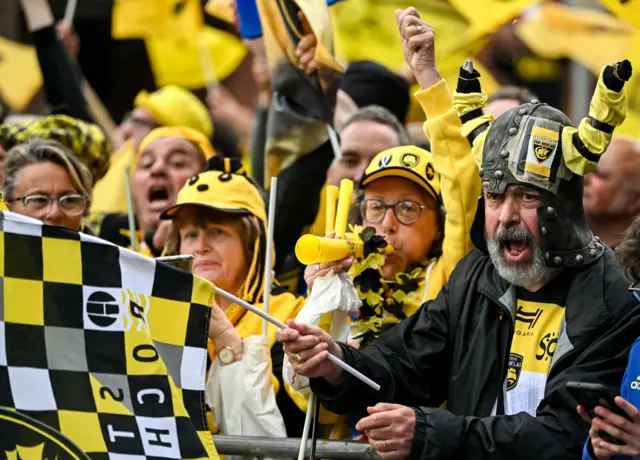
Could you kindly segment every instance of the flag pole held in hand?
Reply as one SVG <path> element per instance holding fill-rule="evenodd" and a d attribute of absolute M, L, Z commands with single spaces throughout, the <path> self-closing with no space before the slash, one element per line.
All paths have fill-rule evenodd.
<path fill-rule="evenodd" d="M 285 324 L 254 306 L 231 294 L 217 287 L 214 288 L 216 294 L 256 314 L 267 321 L 282 329 L 288 328 Z M 328 359 L 334 364 L 339 367 L 378 392 L 381 386 L 332 354 L 328 354 Z"/>

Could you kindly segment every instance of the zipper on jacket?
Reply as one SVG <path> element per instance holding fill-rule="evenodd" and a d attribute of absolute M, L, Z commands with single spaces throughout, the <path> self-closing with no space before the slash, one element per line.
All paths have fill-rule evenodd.
<path fill-rule="evenodd" d="M 511 313 L 500 303 L 498 301 L 499 318 L 500 324 L 504 320 L 508 320 L 508 329 L 507 346 L 502 357 L 503 361 L 502 372 L 499 383 L 499 389 L 496 412 L 496 415 L 501 415 L 505 413 L 504 406 L 505 399 L 504 382 L 508 372 L 509 356 L 513 338 L 514 328 L 513 321 L 511 317 Z"/>

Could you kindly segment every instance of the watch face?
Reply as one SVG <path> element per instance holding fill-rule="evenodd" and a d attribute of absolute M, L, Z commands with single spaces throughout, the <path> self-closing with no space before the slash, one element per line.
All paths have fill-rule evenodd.
<path fill-rule="evenodd" d="M 218 354 L 220 361 L 224 364 L 231 364 L 234 360 L 233 352 L 230 348 L 224 347 L 226 348 L 221 349 Z"/>

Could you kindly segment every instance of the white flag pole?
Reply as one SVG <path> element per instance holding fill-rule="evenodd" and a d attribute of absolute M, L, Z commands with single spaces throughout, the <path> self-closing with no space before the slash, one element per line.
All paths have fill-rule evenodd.
<path fill-rule="evenodd" d="M 72 25 L 76 10 L 78 0 L 68 0 L 66 5 L 65 12 L 63 20 L 63 24 L 68 28 Z"/>
<path fill-rule="evenodd" d="M 272 257 L 273 249 L 274 225 L 276 209 L 277 187 L 277 177 L 272 177 L 271 182 L 269 203 L 267 232 L 266 245 L 265 265 L 264 270 L 264 291 L 263 295 L 264 309 L 265 314 L 269 314 L 270 291 L 272 282 Z M 267 337 L 268 323 L 265 319 L 263 323 L 263 335 Z"/>

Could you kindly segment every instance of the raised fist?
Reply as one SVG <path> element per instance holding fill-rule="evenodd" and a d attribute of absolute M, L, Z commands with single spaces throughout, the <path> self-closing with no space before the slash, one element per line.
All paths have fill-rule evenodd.
<path fill-rule="evenodd" d="M 440 76 L 436 66 L 434 42 L 435 38 L 433 28 L 421 19 L 419 14 L 415 8 L 411 7 L 404 10 L 396 10 L 396 18 L 401 38 L 402 45 L 405 58 L 420 86 L 424 89 L 436 83 L 440 80 Z"/>

